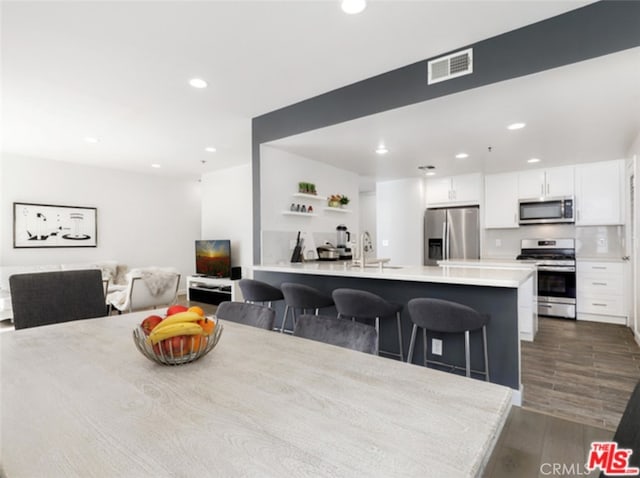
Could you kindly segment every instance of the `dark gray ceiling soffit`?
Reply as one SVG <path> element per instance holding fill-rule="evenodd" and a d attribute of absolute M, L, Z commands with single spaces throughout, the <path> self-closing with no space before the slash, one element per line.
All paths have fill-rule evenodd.
<path fill-rule="evenodd" d="M 346 86 L 254 118 L 252 122 L 253 220 L 254 263 L 260 264 L 260 144 L 267 142 L 396 108 L 519 77 L 640 46 L 640 0 L 605 0 L 469 45 L 462 45 L 454 50 L 440 54 L 434 58 L 467 48 L 473 48 L 473 74 L 430 85 L 427 84 L 427 63 L 431 58 Z"/>
<path fill-rule="evenodd" d="M 635 47 L 640 45 L 640 0 L 615 1 L 598 2 L 534 24 L 470 45 L 462 45 L 454 51 L 473 47 L 474 65 L 473 74 L 430 85 L 426 81 L 428 59 L 343 87 L 260 116 L 253 119 L 254 139 L 260 142 L 270 141 L 392 109 L 526 75 Z M 452 52 L 442 52 L 438 57 Z"/>

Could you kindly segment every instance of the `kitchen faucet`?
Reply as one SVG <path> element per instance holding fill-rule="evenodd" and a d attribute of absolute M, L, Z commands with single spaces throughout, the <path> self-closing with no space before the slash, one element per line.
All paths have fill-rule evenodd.
<path fill-rule="evenodd" d="M 359 249 L 360 267 L 363 271 L 366 261 L 366 252 L 373 250 L 373 246 L 370 234 L 367 230 L 360 235 L 359 240 L 359 245 L 358 249 Z"/>

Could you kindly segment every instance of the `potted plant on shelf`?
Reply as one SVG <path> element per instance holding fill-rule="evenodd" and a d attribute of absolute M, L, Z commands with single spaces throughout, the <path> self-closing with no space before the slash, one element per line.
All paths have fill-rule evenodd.
<path fill-rule="evenodd" d="M 331 207 L 340 207 L 340 202 L 341 196 L 339 195 L 332 195 L 328 197 L 328 206 Z"/>
<path fill-rule="evenodd" d="M 331 207 L 338 208 L 342 207 L 346 205 L 350 202 L 350 200 L 347 196 L 338 194 L 334 195 L 332 195 L 328 197 L 328 206 Z"/>

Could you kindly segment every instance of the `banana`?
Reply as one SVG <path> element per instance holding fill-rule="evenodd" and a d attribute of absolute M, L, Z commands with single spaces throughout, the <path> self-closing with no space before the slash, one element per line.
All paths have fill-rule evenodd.
<path fill-rule="evenodd" d="M 161 341 L 175 336 L 184 335 L 203 335 L 203 330 L 200 325 L 190 322 L 178 322 L 159 329 L 157 327 L 153 329 L 147 339 L 149 343 L 154 345 Z"/>
<path fill-rule="evenodd" d="M 157 331 L 171 325 L 184 322 L 188 323 L 195 322 L 204 318 L 197 313 L 193 312 L 184 311 L 184 312 L 177 313 L 166 318 L 157 324 L 152 331 L 153 332 Z"/>

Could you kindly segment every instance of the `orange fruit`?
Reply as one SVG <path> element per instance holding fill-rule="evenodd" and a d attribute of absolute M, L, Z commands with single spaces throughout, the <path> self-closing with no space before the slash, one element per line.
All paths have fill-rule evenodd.
<path fill-rule="evenodd" d="M 207 318 L 198 321 L 198 323 L 203 329 L 204 336 L 205 335 L 210 335 L 214 332 L 215 326 L 215 321 L 212 320 Z"/>
<path fill-rule="evenodd" d="M 205 316 L 205 312 L 204 311 L 201 307 L 197 306 L 192 306 L 187 309 L 189 310 L 187 311 L 196 313 L 199 315 L 203 317 Z"/>

